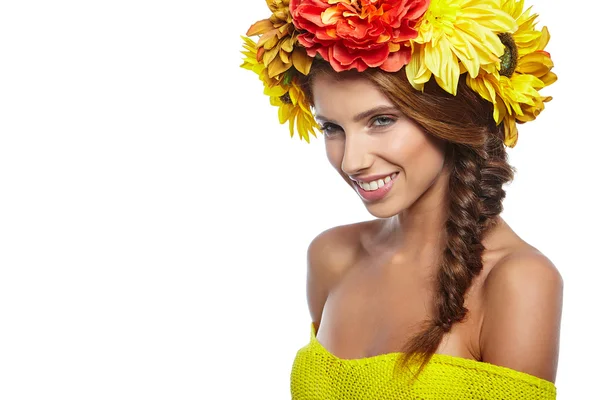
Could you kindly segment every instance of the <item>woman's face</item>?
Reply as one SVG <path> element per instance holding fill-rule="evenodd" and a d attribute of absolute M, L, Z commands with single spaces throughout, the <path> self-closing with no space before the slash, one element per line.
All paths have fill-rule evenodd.
<path fill-rule="evenodd" d="M 379 218 L 386 218 L 397 214 L 410 207 L 436 182 L 444 167 L 445 146 L 443 141 L 428 134 L 411 120 L 404 116 L 378 88 L 365 77 L 346 77 L 342 80 L 337 80 L 327 74 L 321 73 L 313 81 L 313 96 L 316 119 L 324 133 L 327 157 L 333 166 L 343 178 L 360 196 L 371 214 Z"/>

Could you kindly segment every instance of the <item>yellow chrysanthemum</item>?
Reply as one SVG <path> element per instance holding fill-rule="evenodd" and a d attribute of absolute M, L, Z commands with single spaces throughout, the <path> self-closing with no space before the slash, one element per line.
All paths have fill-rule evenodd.
<path fill-rule="evenodd" d="M 298 33 L 295 28 L 289 9 L 289 0 L 265 0 L 272 13 L 270 18 L 258 21 L 249 28 L 246 35 L 251 36 L 260 35 L 257 45 L 257 60 L 263 63 L 267 71 L 264 79 L 270 87 L 280 83 L 284 78 L 284 73 L 293 67 L 305 75 L 309 72 L 312 60 L 307 54 L 304 48 L 296 45 Z"/>
<path fill-rule="evenodd" d="M 540 31 L 535 30 L 537 14 L 531 14 L 529 9 L 523 12 L 523 0 L 501 0 L 502 9 L 511 15 L 518 22 L 518 29 L 511 35 L 501 35 L 502 40 L 506 47 L 502 60 L 493 71 L 483 71 L 477 78 L 467 77 L 467 84 L 484 98 L 494 104 L 494 119 L 498 125 L 504 120 L 505 136 L 505 144 L 510 147 L 515 147 L 518 137 L 516 123 L 523 123 L 535 119 L 544 108 L 544 104 L 553 98 L 546 96 L 541 96 L 539 90 L 555 82 L 558 77 L 550 70 L 554 67 L 550 54 L 544 51 L 550 37 L 546 26 Z"/>
<path fill-rule="evenodd" d="M 303 139 L 310 144 L 310 138 L 309 133 L 316 137 L 315 130 L 319 128 L 315 121 L 303 91 L 293 79 L 289 85 L 284 85 L 284 90 L 287 90 L 286 93 L 280 96 L 271 96 L 271 104 L 279 107 L 279 120 L 281 124 L 289 121 L 290 137 L 294 136 L 294 129 L 295 127 L 301 139 Z M 265 93 L 269 93 L 266 89 Z"/>
<path fill-rule="evenodd" d="M 264 94 L 270 97 L 270 103 L 279 108 L 279 120 L 281 124 L 288 122 L 290 130 L 290 135 L 292 138 L 296 129 L 300 138 L 310 142 L 310 134 L 316 137 L 315 131 L 318 127 L 315 120 L 303 91 L 293 78 L 282 78 L 280 83 L 272 86 L 268 85 L 270 80 L 267 69 L 263 63 L 257 60 L 257 44 L 249 38 L 242 36 L 245 51 L 241 51 L 245 57 L 241 67 L 252 71 L 256 73 L 264 84 Z"/>
<path fill-rule="evenodd" d="M 457 87 L 460 74 L 466 71 L 472 77 L 476 77 L 482 68 L 492 71 L 504 51 L 504 47 L 498 37 L 498 33 L 516 31 L 517 27 L 515 19 L 501 9 L 499 0 L 431 0 L 430 6 L 417 26 L 418 36 L 413 42 L 413 52 L 411 60 L 406 68 L 407 77 L 415 89 L 422 90 L 424 85 L 433 75 L 438 85 L 451 94 L 456 95 Z"/>

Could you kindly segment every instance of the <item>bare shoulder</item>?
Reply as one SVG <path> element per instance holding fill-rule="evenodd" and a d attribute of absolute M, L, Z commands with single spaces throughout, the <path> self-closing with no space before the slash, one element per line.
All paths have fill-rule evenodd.
<path fill-rule="evenodd" d="M 338 226 L 326 230 L 317 235 L 311 242 L 307 251 L 307 299 L 310 314 L 313 322 L 319 324 L 324 306 L 329 293 L 332 288 L 341 278 L 349 267 L 353 265 L 360 250 L 360 239 L 362 232 L 369 228 L 370 221 Z"/>
<path fill-rule="evenodd" d="M 543 254 L 530 245 L 508 254 L 496 263 L 487 276 L 483 285 L 483 308 L 484 316 L 481 328 L 480 343 L 483 361 L 517 370 L 555 383 L 558 362 L 560 330 L 563 295 L 563 280 L 556 266 Z"/>

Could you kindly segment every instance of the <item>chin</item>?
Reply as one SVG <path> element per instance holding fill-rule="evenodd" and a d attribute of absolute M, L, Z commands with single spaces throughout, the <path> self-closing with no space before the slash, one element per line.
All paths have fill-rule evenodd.
<path fill-rule="evenodd" d="M 402 207 L 398 205 L 392 206 L 391 204 L 379 203 L 367 203 L 363 201 L 368 212 L 374 217 L 383 219 L 392 217 L 399 214 L 403 209 Z"/>

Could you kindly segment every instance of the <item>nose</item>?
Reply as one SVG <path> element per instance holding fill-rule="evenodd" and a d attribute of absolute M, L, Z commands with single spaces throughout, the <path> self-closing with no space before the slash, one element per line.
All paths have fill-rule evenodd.
<path fill-rule="evenodd" d="M 366 143 L 360 140 L 359 135 L 346 135 L 344 153 L 341 165 L 341 168 L 344 173 L 348 175 L 357 175 L 360 171 L 370 168 L 371 158 Z"/>

